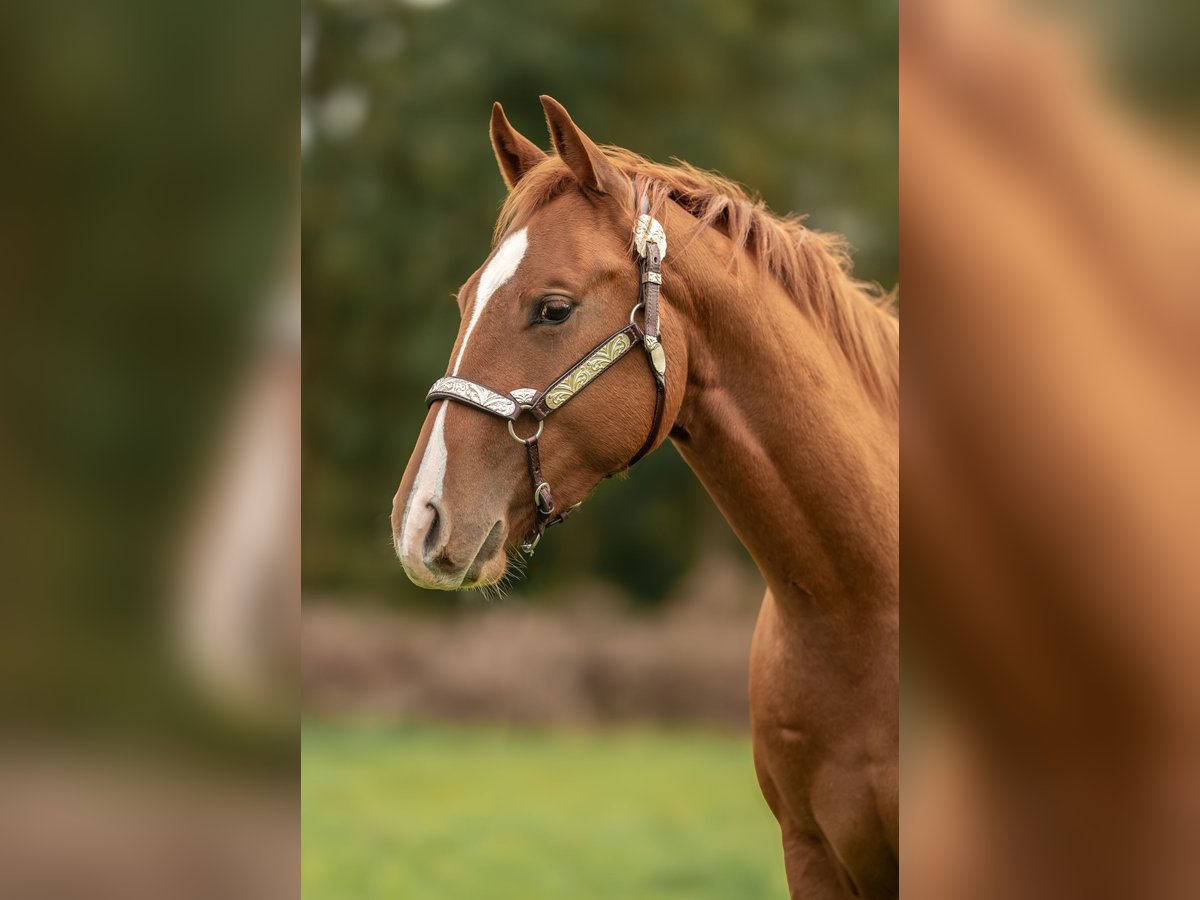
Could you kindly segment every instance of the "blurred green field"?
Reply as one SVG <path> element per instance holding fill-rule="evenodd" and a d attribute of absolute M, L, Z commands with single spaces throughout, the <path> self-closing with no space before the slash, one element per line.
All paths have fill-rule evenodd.
<path fill-rule="evenodd" d="M 303 895 L 306 900 L 557 900 L 782 898 L 787 897 L 776 825 L 759 793 L 753 772 L 748 738 L 707 734 L 630 731 L 597 734 L 319 724 L 306 726 L 303 737 Z"/>

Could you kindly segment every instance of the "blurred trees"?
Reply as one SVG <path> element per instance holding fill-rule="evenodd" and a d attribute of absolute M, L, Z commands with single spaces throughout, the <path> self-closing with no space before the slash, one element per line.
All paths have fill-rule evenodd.
<path fill-rule="evenodd" d="M 897 6 L 887 0 L 768 0 L 739 4 L 718 0 L 546 4 L 532 0 L 423 2 L 309 0 L 303 8 L 304 532 L 304 571 L 307 590 L 445 605 L 445 599 L 410 587 L 391 551 L 389 506 L 424 416 L 423 393 L 445 367 L 459 315 L 450 295 L 489 253 L 491 228 L 504 191 L 486 135 L 490 103 L 498 98 L 519 130 L 546 146 L 538 93 L 555 95 L 596 141 L 622 145 L 655 159 L 677 157 L 721 172 L 760 192 L 774 210 L 810 213 L 813 228 L 843 232 L 857 249 L 857 273 L 890 287 L 897 279 Z M 554 588 L 586 571 L 620 584 L 642 603 L 654 604 L 703 549 L 730 538 L 704 493 L 672 448 L 665 448 L 639 465 L 630 479 L 605 483 L 565 531 L 554 532 L 539 550 L 530 589 Z"/>

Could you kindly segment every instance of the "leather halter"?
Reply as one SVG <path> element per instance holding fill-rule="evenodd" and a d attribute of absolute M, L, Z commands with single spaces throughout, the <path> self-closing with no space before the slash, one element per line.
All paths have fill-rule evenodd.
<path fill-rule="evenodd" d="M 639 217 L 634 237 L 639 260 L 640 287 L 638 301 L 631 310 L 628 324 L 606 337 L 542 390 L 520 388 L 504 393 L 462 377 L 448 376 L 436 381 L 426 395 L 426 406 L 438 400 L 456 401 L 507 421 L 509 434 L 526 448 L 536 516 L 533 533 L 522 543 L 521 549 L 531 556 L 547 527 L 563 522 L 579 504 L 558 512 L 549 486 L 542 473 L 539 444 L 547 417 L 576 396 L 638 343 L 642 343 L 655 383 L 655 408 L 652 423 L 645 441 L 625 467 L 632 466 L 651 449 L 660 430 L 664 407 L 666 358 L 659 334 L 659 303 L 662 281 L 661 262 L 666 253 L 666 236 L 661 224 L 650 216 L 648 198 L 643 195 L 639 205 Z M 537 423 L 536 432 L 528 437 L 519 436 L 513 426 L 527 411 Z M 639 326 L 636 320 L 639 308 L 643 313 L 643 325 Z"/>

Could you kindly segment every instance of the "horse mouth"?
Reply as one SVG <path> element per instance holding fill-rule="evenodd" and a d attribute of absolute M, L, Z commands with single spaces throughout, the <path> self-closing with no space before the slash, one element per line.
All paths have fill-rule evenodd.
<path fill-rule="evenodd" d="M 501 580 L 507 569 L 507 560 L 503 547 L 505 529 L 503 521 L 497 521 L 493 525 L 466 569 L 456 569 L 451 559 L 445 554 L 423 558 L 419 564 L 406 558 L 400 543 L 397 538 L 397 553 L 406 574 L 412 583 L 424 589 L 449 591 L 470 590 L 489 586 Z"/>

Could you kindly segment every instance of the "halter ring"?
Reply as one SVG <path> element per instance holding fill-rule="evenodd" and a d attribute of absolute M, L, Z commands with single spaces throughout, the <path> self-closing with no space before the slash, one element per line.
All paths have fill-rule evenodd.
<path fill-rule="evenodd" d="M 631 311 L 629 318 L 630 325 L 635 324 L 635 319 L 638 311 L 644 309 L 644 302 L 638 302 Z"/>
<path fill-rule="evenodd" d="M 529 437 L 524 438 L 517 435 L 514 429 L 512 420 L 506 420 L 509 433 L 514 440 L 524 445 L 528 446 L 531 442 L 539 439 L 543 431 L 545 423 L 544 419 L 538 421 L 538 427 L 536 433 Z M 521 404 L 520 409 L 526 411 L 532 409 L 532 406 L 528 404 Z"/>
<path fill-rule="evenodd" d="M 542 481 L 535 489 L 533 493 L 533 499 L 538 510 L 544 515 L 550 516 L 555 511 L 555 507 L 551 501 L 549 508 L 543 508 L 542 490 L 550 491 L 550 486 L 548 482 Z"/>

